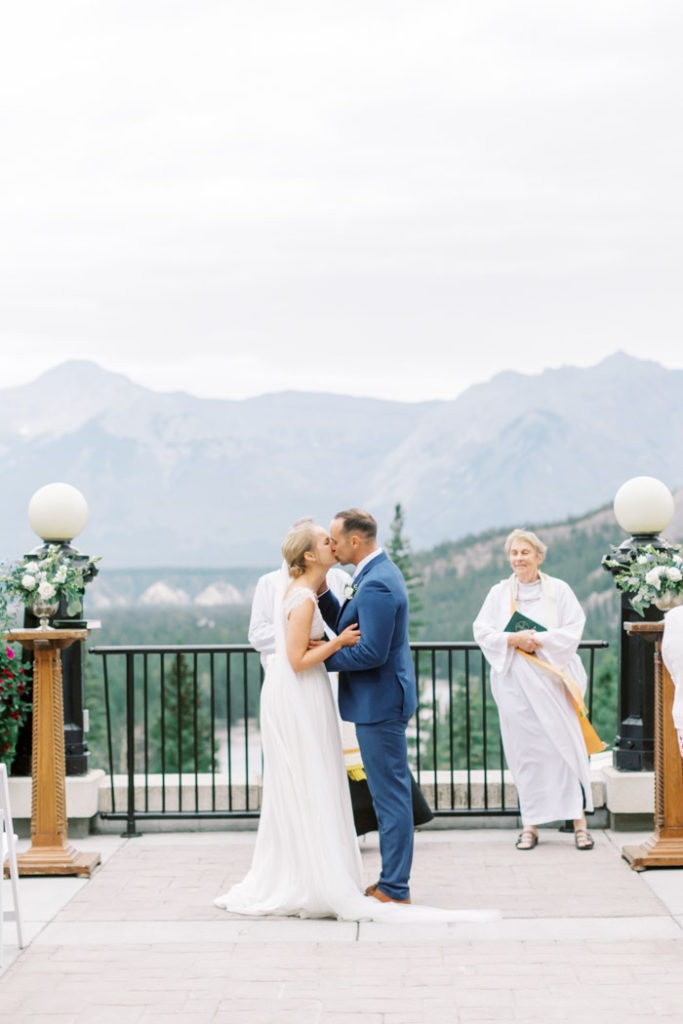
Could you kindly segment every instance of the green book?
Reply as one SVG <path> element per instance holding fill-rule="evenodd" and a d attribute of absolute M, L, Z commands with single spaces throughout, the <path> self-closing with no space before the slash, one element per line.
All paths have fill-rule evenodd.
<path fill-rule="evenodd" d="M 534 620 L 515 611 L 504 628 L 504 632 L 517 632 L 527 630 L 535 630 L 538 632 L 548 631 L 546 627 L 534 621 Z"/>

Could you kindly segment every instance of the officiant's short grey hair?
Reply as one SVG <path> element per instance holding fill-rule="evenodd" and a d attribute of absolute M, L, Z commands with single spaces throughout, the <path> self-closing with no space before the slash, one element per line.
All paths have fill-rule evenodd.
<path fill-rule="evenodd" d="M 538 555 L 545 556 L 547 550 L 547 546 L 533 531 L 522 528 L 514 528 L 506 539 L 504 549 L 506 557 L 509 557 L 512 545 L 519 540 L 525 540 L 532 545 Z"/>

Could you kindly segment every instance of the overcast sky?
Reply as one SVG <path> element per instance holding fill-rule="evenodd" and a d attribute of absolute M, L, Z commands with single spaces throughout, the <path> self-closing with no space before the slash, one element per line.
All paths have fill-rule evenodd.
<path fill-rule="evenodd" d="M 22 0 L 4 10 L 0 46 L 2 157 L 0 164 L 0 388 L 22 383 L 67 358 L 91 358 L 152 388 L 234 398 L 292 388 L 410 399 L 449 398 L 507 367 L 530 372 L 561 364 L 591 365 L 618 349 L 682 368 L 683 166 L 681 45 L 683 10 L 679 2 L 592 0 L 555 3 L 544 0 L 156 0 Z"/>

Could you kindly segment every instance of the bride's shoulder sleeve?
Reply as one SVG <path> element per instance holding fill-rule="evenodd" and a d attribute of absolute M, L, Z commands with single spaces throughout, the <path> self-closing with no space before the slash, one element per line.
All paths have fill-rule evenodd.
<path fill-rule="evenodd" d="M 289 615 L 293 609 L 303 604 L 309 600 L 316 604 L 316 599 L 312 590 L 297 586 L 292 589 L 284 598 L 283 606 L 286 614 Z"/>

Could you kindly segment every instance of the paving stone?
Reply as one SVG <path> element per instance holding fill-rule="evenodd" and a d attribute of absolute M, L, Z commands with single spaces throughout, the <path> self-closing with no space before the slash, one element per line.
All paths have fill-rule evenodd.
<path fill-rule="evenodd" d="M 683 877 L 670 872 L 664 885 L 652 886 L 622 862 L 619 845 L 602 832 L 591 856 L 579 859 L 568 836 L 544 831 L 534 856 L 522 859 L 508 831 L 484 830 L 468 833 L 419 833 L 416 840 L 413 900 L 453 907 L 500 907 L 504 918 L 494 929 L 459 925 L 384 929 L 368 924 L 290 919 L 246 919 L 217 910 L 210 901 L 247 871 L 255 835 L 210 834 L 150 836 L 117 844 L 91 882 L 63 887 L 59 904 L 59 879 L 45 887 L 45 917 L 40 919 L 40 880 L 29 880 L 38 936 L 1 976 L 0 1024 L 238 1024 L 465 1024 L 469 1022 L 642 1024 L 643 1020 L 681 1021 L 680 994 L 683 989 L 683 923 L 675 918 L 683 904 Z M 366 881 L 375 880 L 378 864 L 376 840 L 362 845 Z"/>

